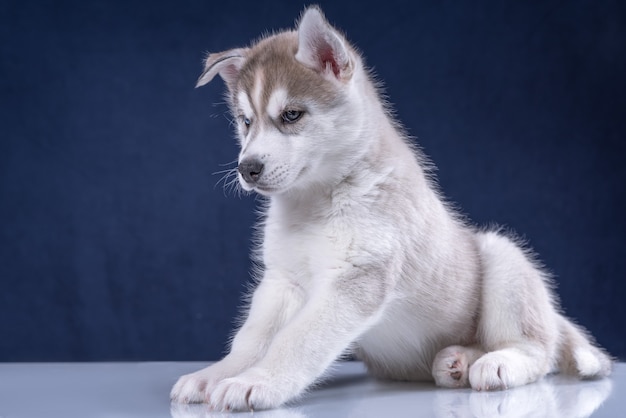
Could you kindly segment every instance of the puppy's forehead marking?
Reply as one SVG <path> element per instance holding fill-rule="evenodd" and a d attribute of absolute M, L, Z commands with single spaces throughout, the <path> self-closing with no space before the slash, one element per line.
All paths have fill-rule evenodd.
<path fill-rule="evenodd" d="M 306 68 L 294 58 L 298 48 L 298 34 L 294 32 L 285 32 L 262 40 L 252 47 L 245 64 L 242 68 L 238 87 L 245 93 L 251 114 L 261 119 L 266 115 L 276 119 L 280 101 L 275 97 L 270 106 L 270 98 L 274 95 L 279 96 L 278 89 L 288 92 L 288 97 L 281 105 L 288 106 L 291 101 L 300 102 L 309 102 L 322 104 L 327 112 L 344 102 L 344 95 L 334 84 Z M 238 110 L 243 111 L 243 103 Z"/>
<path fill-rule="evenodd" d="M 268 115 L 272 118 L 277 118 L 282 112 L 287 104 L 288 96 L 288 92 L 283 88 L 278 88 L 271 93 L 268 101 L 267 110 Z"/>

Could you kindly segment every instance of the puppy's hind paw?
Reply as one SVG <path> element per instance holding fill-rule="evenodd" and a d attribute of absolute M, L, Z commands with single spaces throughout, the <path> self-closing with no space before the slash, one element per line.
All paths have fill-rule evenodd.
<path fill-rule="evenodd" d="M 458 346 L 452 346 L 444 349 L 437 354 L 433 363 L 432 370 L 432 374 L 438 387 L 457 388 L 469 386 L 469 379 L 468 372 L 470 364 L 470 359 L 466 352 L 468 350 L 464 347 Z"/>
<path fill-rule="evenodd" d="M 474 363 L 470 371 L 470 383 L 473 389 L 479 391 L 490 391 L 505 390 L 510 387 L 515 386 L 514 381 L 511 377 L 511 371 L 509 365 L 507 365 L 507 358 L 501 356 L 497 353 L 492 352 L 484 356 Z"/>

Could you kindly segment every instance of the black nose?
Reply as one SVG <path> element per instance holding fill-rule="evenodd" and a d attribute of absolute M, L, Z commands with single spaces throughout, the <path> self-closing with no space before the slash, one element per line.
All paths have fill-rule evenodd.
<path fill-rule="evenodd" d="M 256 159 L 245 159 L 238 164 L 238 170 L 241 174 L 244 180 L 248 183 L 256 183 L 258 180 L 262 172 L 264 167 L 263 163 Z"/>

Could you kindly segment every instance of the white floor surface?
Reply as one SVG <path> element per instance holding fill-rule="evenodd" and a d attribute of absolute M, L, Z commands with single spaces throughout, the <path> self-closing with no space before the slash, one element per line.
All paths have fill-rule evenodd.
<path fill-rule="evenodd" d="M 356 362 L 339 363 L 326 382 L 295 403 L 277 410 L 225 414 L 210 412 L 206 405 L 171 405 L 168 397 L 170 388 L 179 376 L 204 367 L 206 363 L 172 362 L 153 363 L 0 363 L 0 418 L 37 417 L 53 418 L 92 417 L 112 418 L 133 417 L 164 417 L 183 418 L 236 416 L 265 418 L 350 417 L 559 417 L 626 417 L 626 363 L 617 364 L 611 378 L 593 381 L 581 381 L 557 375 L 548 377 L 537 383 L 501 392 L 474 392 L 468 389 L 439 389 L 428 383 L 381 382 L 367 376 L 363 364 Z"/>

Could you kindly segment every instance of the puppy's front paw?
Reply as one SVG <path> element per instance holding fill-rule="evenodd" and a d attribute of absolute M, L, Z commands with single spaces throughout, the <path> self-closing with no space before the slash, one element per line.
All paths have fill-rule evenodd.
<path fill-rule="evenodd" d="M 173 387 L 170 394 L 170 399 L 174 402 L 187 404 L 190 403 L 201 403 L 205 401 L 205 390 L 208 383 L 209 376 L 205 372 L 205 370 L 181 376 Z"/>
<path fill-rule="evenodd" d="M 243 367 L 241 367 L 236 364 L 222 360 L 206 368 L 196 372 L 182 376 L 173 387 L 171 391 L 170 397 L 173 402 L 186 404 L 191 403 L 203 403 L 208 401 L 208 396 L 219 382 L 226 378 L 237 375 Z"/>
<path fill-rule="evenodd" d="M 214 374 L 211 366 L 202 370 L 180 377 L 172 389 L 170 394 L 170 398 L 173 402 L 186 404 L 193 403 L 200 403 L 207 402 L 207 389 L 211 389 L 213 387 L 221 380 L 221 376 Z"/>
<path fill-rule="evenodd" d="M 272 376 L 265 370 L 258 368 L 253 368 L 235 377 L 226 379 L 220 382 L 210 394 L 210 402 L 212 407 L 219 411 L 256 410 L 276 408 L 288 400 L 292 394 L 290 390 L 286 389 L 286 385 L 282 383 Z"/>

